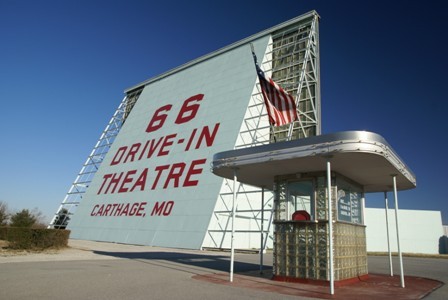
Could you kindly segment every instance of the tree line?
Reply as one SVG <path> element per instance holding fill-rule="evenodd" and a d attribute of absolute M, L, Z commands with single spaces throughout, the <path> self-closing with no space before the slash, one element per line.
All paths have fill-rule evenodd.
<path fill-rule="evenodd" d="M 43 221 L 44 218 L 42 213 L 36 208 L 32 210 L 27 209 L 23 209 L 17 212 L 13 213 L 10 212 L 6 203 L 1 201 L 0 202 L 0 227 L 10 226 L 11 227 L 43 228 L 46 228 L 48 224 Z M 68 216 L 68 210 L 62 209 L 56 217 L 54 224 L 54 228 L 59 229 L 65 229 L 70 218 Z"/>

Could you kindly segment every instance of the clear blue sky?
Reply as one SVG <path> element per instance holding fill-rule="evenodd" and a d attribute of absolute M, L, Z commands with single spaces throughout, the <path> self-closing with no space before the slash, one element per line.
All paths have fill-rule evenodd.
<path fill-rule="evenodd" d="M 314 9 L 320 14 L 321 75 L 322 91 L 322 121 L 324 133 L 348 130 L 367 130 L 382 134 L 417 176 L 417 189 L 399 193 L 400 209 L 442 210 L 444 223 L 448 225 L 447 166 L 447 115 L 448 21 L 448 1 L 331 1 L 309 0 L 243 1 L 239 0 L 215 1 L 108 1 L 88 0 L 42 1 L 0 0 L 0 93 L 2 116 L 0 120 L 0 201 L 6 202 L 11 210 L 37 207 L 49 218 L 55 212 L 99 136 L 122 99 L 126 88 L 236 41 Z M 380 208 L 383 204 L 382 194 L 367 197 L 367 206 Z"/>

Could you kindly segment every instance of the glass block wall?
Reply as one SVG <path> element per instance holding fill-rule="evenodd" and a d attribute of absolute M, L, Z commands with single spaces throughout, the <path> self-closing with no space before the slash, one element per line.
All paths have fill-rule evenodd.
<path fill-rule="evenodd" d="M 309 279 L 327 280 L 328 276 L 328 224 L 323 222 L 319 223 L 299 223 L 290 221 L 279 223 L 275 222 L 274 241 L 274 257 L 273 272 L 274 276 Z"/>
<path fill-rule="evenodd" d="M 326 178 L 321 174 L 306 175 L 307 180 L 313 179 L 314 187 L 315 211 L 311 212 L 312 219 L 308 221 L 291 221 L 285 209 L 288 198 L 288 182 L 295 180 L 296 175 L 277 176 L 274 194 L 275 217 L 274 224 L 274 252 L 273 275 L 279 279 L 295 278 L 294 279 L 330 280 L 329 256 L 330 252 L 329 239 Z M 363 224 L 353 223 L 338 220 L 337 187 L 337 182 L 344 182 L 344 189 L 347 189 L 347 180 L 338 180 L 344 177 L 336 173 L 332 181 L 333 236 L 334 272 L 334 277 L 336 281 L 359 277 L 368 273 L 365 228 Z"/>

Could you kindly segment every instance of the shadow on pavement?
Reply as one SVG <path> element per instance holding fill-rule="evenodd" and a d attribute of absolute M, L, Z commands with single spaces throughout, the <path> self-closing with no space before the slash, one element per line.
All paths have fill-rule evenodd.
<path fill-rule="evenodd" d="M 229 272 L 230 264 L 230 256 L 216 255 L 198 254 L 174 252 L 116 252 L 100 251 L 94 250 L 94 254 L 109 256 L 119 258 L 135 260 L 146 263 L 162 266 L 173 269 L 178 269 L 175 264 L 184 266 L 183 271 L 188 271 L 184 269 L 189 267 L 189 272 L 193 274 L 205 273 L 203 269 L 201 273 L 199 268 L 212 270 L 216 272 Z M 260 264 L 247 263 L 234 260 L 234 273 L 243 273 L 248 276 L 263 277 L 257 272 L 260 268 Z M 264 274 L 271 274 L 272 266 L 263 266 Z"/>

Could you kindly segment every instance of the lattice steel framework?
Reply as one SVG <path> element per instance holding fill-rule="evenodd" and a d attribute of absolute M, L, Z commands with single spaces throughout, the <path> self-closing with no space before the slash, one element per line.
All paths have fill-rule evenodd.
<path fill-rule="evenodd" d="M 51 221 L 48 227 L 51 228 L 65 228 L 70 220 L 70 216 L 73 215 L 77 207 L 82 200 L 83 196 L 104 158 L 105 157 L 128 116 L 139 97 L 143 89 L 140 89 L 135 91 L 128 93 L 122 101 L 95 145 L 70 188 L 58 209 Z"/>
<path fill-rule="evenodd" d="M 235 149 L 250 147 L 276 142 L 308 137 L 321 134 L 320 64 L 319 59 L 319 38 L 318 26 L 319 16 L 315 13 L 296 23 L 273 33 L 262 60 L 261 67 L 265 72 L 269 76 L 289 93 L 295 97 L 300 120 L 292 124 L 278 127 L 270 126 L 270 125 L 258 82 L 254 89 L 236 142 Z M 261 202 L 261 189 L 241 184 L 237 184 L 236 231 L 235 237 L 237 248 L 239 244 L 238 239 L 247 241 L 253 239 L 252 235 L 256 235 L 258 239 L 262 227 L 264 232 L 264 242 L 263 249 L 272 244 L 271 224 L 272 220 L 273 200 L 273 192 L 265 192 L 263 206 Z M 231 218 L 232 208 L 231 204 L 233 192 L 230 180 L 225 179 L 220 192 L 204 243 L 204 247 L 228 248 L 231 234 Z M 250 246 L 255 242 L 249 242 Z"/>

